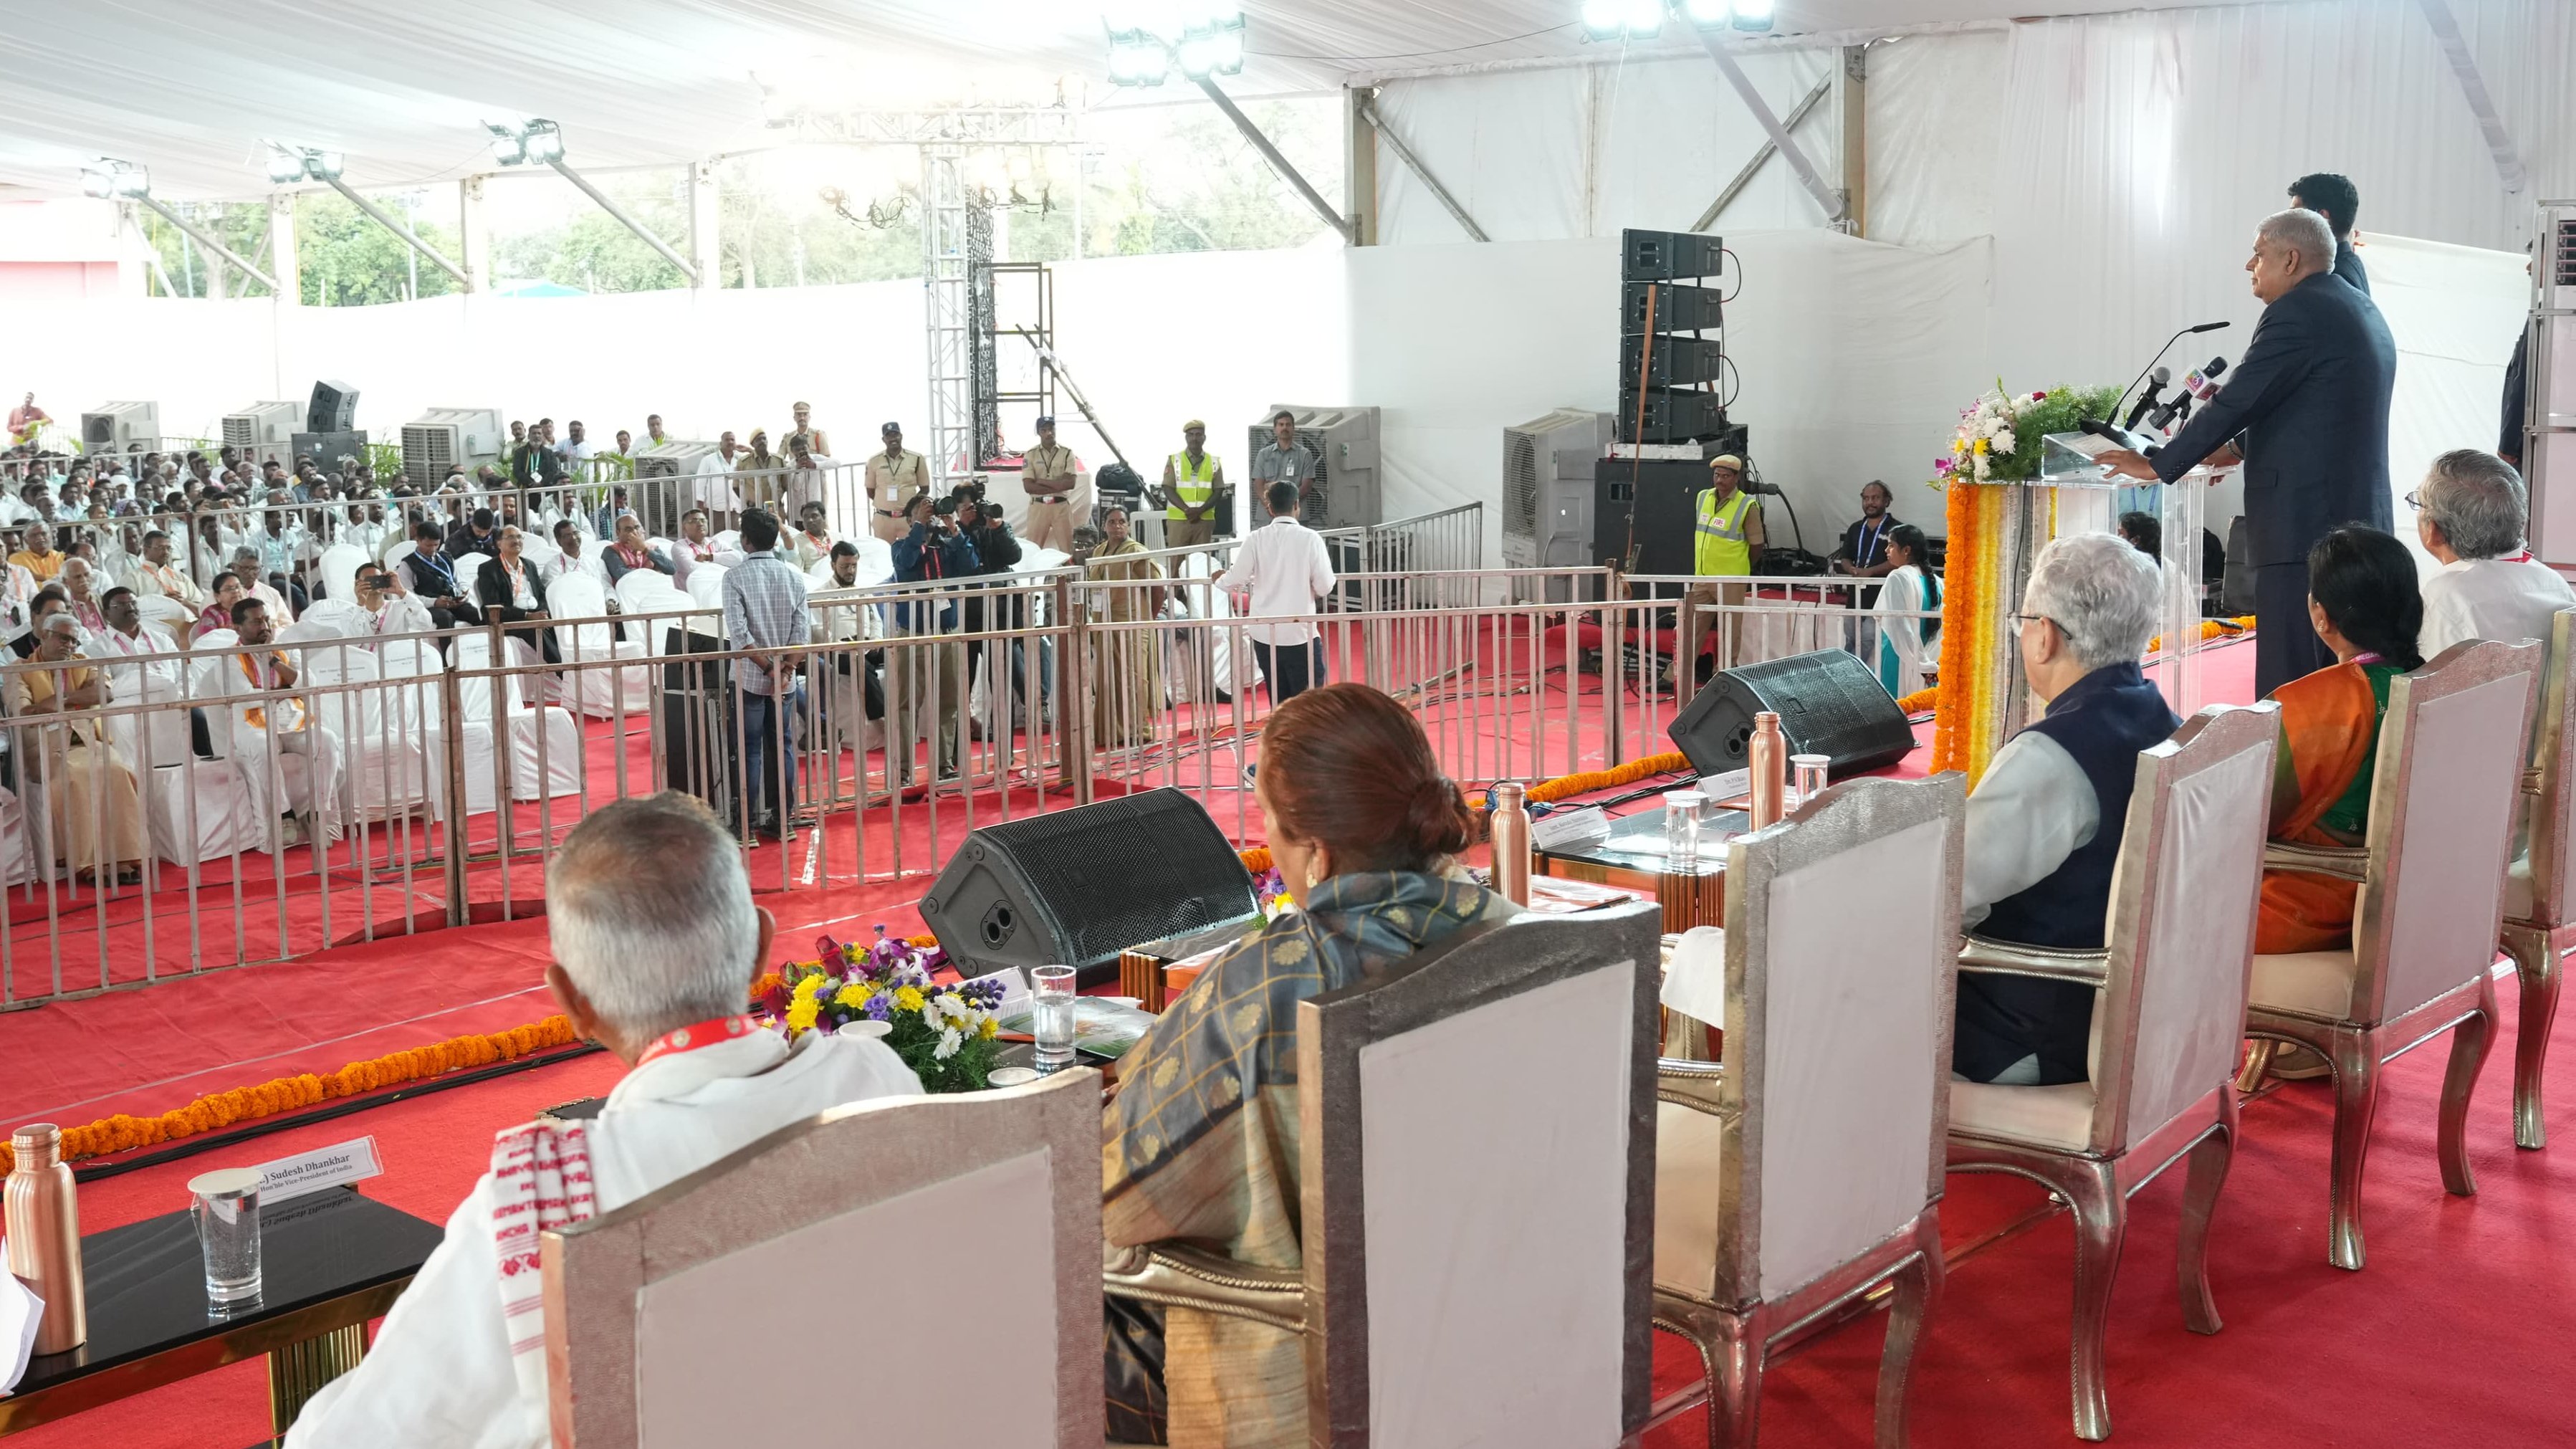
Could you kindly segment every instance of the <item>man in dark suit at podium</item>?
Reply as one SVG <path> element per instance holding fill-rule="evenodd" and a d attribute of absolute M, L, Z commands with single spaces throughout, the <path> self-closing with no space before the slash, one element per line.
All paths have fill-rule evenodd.
<path fill-rule="evenodd" d="M 2336 242 L 2326 220 L 2314 211 L 2292 209 L 2262 222 L 2248 266 L 2253 291 L 2267 306 L 2248 349 L 2221 393 L 2197 412 L 2152 459 L 2118 449 L 2099 457 L 2114 473 L 2142 480 L 2171 482 L 2204 461 L 2243 461 L 2246 516 L 2258 616 L 2256 682 L 2260 695 L 2333 661 L 2308 622 L 2306 553 L 2327 531 L 2351 521 L 2391 529 L 2388 432 L 2396 355 L 2390 333 L 2371 299 L 2335 275 Z"/>

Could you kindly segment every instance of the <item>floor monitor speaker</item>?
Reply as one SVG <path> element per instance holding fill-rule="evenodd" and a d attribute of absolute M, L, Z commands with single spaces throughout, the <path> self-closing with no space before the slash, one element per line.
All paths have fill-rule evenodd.
<path fill-rule="evenodd" d="M 1254 884 L 1233 847 L 1200 803 L 1168 787 L 982 827 L 969 833 L 920 904 L 922 918 L 966 975 L 1049 964 L 1074 965 L 1084 986 L 1116 978 L 1121 951 L 1139 943 L 1232 922 L 1254 923 L 1261 915 Z"/>
<path fill-rule="evenodd" d="M 1745 768 L 1756 712 L 1777 712 L 1790 753 L 1826 754 L 1832 779 L 1901 761 L 1916 744 L 1907 718 L 1867 664 L 1849 652 L 1831 648 L 1719 672 L 1694 696 L 1669 729 L 1670 738 L 1703 777 Z"/>

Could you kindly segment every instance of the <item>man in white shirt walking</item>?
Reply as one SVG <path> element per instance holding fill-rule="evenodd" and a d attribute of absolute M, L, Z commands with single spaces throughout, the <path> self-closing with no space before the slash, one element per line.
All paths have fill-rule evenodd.
<path fill-rule="evenodd" d="M 2552 569 L 2536 560 L 2525 545 L 2526 487 L 2517 471 L 2498 456 L 2470 448 L 2441 454 L 2408 502 L 2417 509 L 2421 545 L 2444 566 L 2422 581 L 2423 617 L 2417 648 L 2428 659 L 2453 644 L 2469 640 L 2549 640 L 2553 614 L 2576 604 L 2576 592 Z"/>
<path fill-rule="evenodd" d="M 769 958 L 775 922 L 753 902 L 739 846 L 699 802 L 668 792 L 601 806 L 571 832 L 547 869 L 547 917 L 555 963 L 545 968 L 547 987 L 580 1036 L 598 1042 L 630 1069 L 590 1123 L 531 1123 L 496 1138 L 492 1166 L 448 1220 L 446 1234 L 384 1321 L 372 1354 L 309 1401 L 287 1437 L 289 1449 L 395 1449 L 472 1445 L 487 1449 L 540 1449 L 549 1444 L 544 1308 L 534 1267 L 540 1231 L 608 1213 L 819 1111 L 863 1099 L 920 1095 L 919 1080 L 880 1039 L 809 1031 L 792 1045 L 745 1014 L 752 978 Z M 560 1172 L 564 1192 L 541 1193 L 536 1162 Z"/>
<path fill-rule="evenodd" d="M 1271 523 L 1244 539 L 1231 566 L 1218 577 L 1218 586 L 1232 593 L 1249 594 L 1247 632 L 1269 688 L 1274 709 L 1323 679 L 1324 659 L 1318 630 L 1302 616 L 1315 614 L 1318 600 L 1332 589 L 1337 578 L 1324 542 L 1296 519 L 1299 497 L 1295 482 L 1273 481 L 1265 496 Z"/>

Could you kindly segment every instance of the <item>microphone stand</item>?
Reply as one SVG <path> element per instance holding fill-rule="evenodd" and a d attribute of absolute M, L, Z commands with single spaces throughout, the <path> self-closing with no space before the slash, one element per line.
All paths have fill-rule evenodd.
<path fill-rule="evenodd" d="M 2199 323 L 2176 331 L 2123 390 L 2110 409 L 2110 417 L 2118 418 L 2120 407 L 2125 403 L 2138 382 L 2146 377 L 2180 337 L 2200 330 Z"/>

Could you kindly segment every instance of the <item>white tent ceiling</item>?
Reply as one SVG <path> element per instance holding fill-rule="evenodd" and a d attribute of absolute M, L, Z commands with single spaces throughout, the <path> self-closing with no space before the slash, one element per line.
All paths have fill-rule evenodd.
<path fill-rule="evenodd" d="M 1054 78 L 1076 77 L 1096 102 L 1110 99 L 1096 0 L 331 0 L 0 0 L 0 51 L 11 83 L 0 91 L 0 186 L 53 195 L 77 191 L 79 167 L 108 156 L 150 167 L 156 194 L 177 198 L 250 196 L 265 190 L 266 140 L 341 149 L 352 184 L 381 187 L 450 180 L 491 168 L 480 121 L 539 115 L 559 121 L 576 165 L 666 164 L 778 143 L 780 133 L 763 128 L 758 75 L 847 108 L 917 106 L 1041 91 Z M 1602 55 L 1573 22 L 1580 0 L 1247 0 L 1249 66 L 1228 88 L 1261 94 L 1331 89 L 1353 78 L 1460 65 L 1581 60 Z M 2192 0 L 1779 0 L 1777 35 L 1879 30 L 2027 15 L 2186 7 Z M 1670 25 L 1647 49 L 1681 50 L 1694 44 Z"/>

